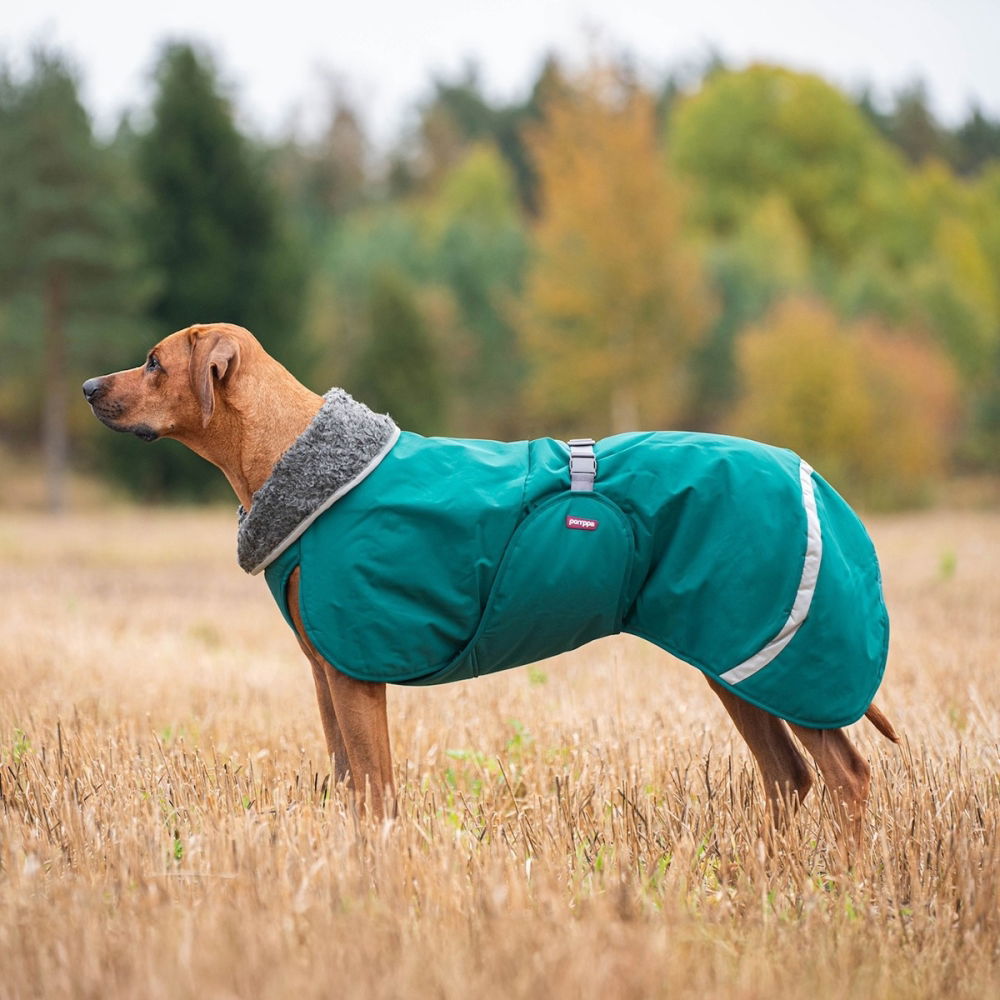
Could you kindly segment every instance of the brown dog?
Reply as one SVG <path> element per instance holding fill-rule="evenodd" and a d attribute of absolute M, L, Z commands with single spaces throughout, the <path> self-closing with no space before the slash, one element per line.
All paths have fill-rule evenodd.
<path fill-rule="evenodd" d="M 303 386 L 244 329 L 226 324 L 196 325 L 169 336 L 154 347 L 141 367 L 88 380 L 82 389 L 96 416 L 111 429 L 135 434 L 147 441 L 166 436 L 180 441 L 223 470 L 245 509 L 249 510 L 255 493 L 266 482 L 276 462 L 306 429 L 323 405 L 323 398 Z M 790 729 L 816 761 L 850 839 L 857 841 L 870 784 L 870 768 L 841 729 L 813 729 L 788 723 L 740 699 L 712 679 L 708 679 L 759 765 L 772 815 L 776 818 L 802 801 L 812 785 L 811 770 L 790 737 Z M 289 606 L 300 644 L 311 664 L 327 746 L 334 760 L 337 779 L 350 782 L 378 816 L 393 798 L 393 779 L 387 721 L 385 684 L 354 680 L 323 659 L 306 635 L 299 610 L 299 569 L 294 570 L 288 585 Z M 873 704 L 865 714 L 883 735 L 898 743 L 891 724 Z"/>

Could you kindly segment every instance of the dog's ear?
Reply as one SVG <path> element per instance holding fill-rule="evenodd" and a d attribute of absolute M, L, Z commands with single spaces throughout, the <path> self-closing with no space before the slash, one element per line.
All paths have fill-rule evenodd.
<path fill-rule="evenodd" d="M 224 382 L 229 385 L 235 376 L 240 364 L 240 350 L 238 340 L 230 334 L 222 331 L 198 331 L 193 334 L 192 355 L 190 369 L 191 385 L 202 410 L 202 426 L 206 428 L 214 415 L 216 384 Z"/>

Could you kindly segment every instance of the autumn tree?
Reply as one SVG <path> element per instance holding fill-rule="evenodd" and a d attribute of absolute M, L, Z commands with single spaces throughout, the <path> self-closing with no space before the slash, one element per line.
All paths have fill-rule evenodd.
<path fill-rule="evenodd" d="M 816 300 L 796 298 L 784 300 L 740 338 L 738 358 L 743 394 L 727 425 L 730 431 L 794 450 L 849 496 L 881 507 L 921 501 L 947 467 L 957 400 L 956 375 L 942 351 L 912 331 L 894 330 L 870 321 L 843 323 L 828 307 Z"/>
<path fill-rule="evenodd" d="M 531 133 L 530 144 L 541 185 L 540 216 L 534 235 L 535 263 L 528 282 L 522 341 L 529 365 L 528 402 L 542 427 L 596 435 L 608 431 L 669 426 L 681 412 L 688 386 L 688 362 L 712 315 L 712 304 L 699 256 L 682 238 L 679 189 L 657 149 L 654 103 L 647 93 L 624 86 L 609 72 L 594 73 L 576 89 L 560 91 L 545 109 L 545 126 Z"/>

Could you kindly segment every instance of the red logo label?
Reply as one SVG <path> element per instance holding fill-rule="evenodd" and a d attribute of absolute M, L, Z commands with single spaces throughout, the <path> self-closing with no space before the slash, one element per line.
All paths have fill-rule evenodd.
<path fill-rule="evenodd" d="M 565 521 L 566 527 L 570 529 L 590 531 L 596 531 L 599 525 L 599 521 L 593 519 L 576 517 L 571 515 L 567 515 Z"/>

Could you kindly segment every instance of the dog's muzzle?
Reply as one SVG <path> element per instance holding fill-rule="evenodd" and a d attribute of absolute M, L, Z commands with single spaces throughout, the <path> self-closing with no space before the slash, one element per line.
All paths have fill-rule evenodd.
<path fill-rule="evenodd" d="M 155 440 L 161 435 L 145 423 L 124 425 L 117 422 L 123 416 L 123 408 L 120 403 L 107 400 L 108 384 L 106 377 L 95 377 L 83 382 L 82 391 L 94 414 L 103 424 L 113 430 L 123 433 L 130 433 L 147 442 Z"/>

